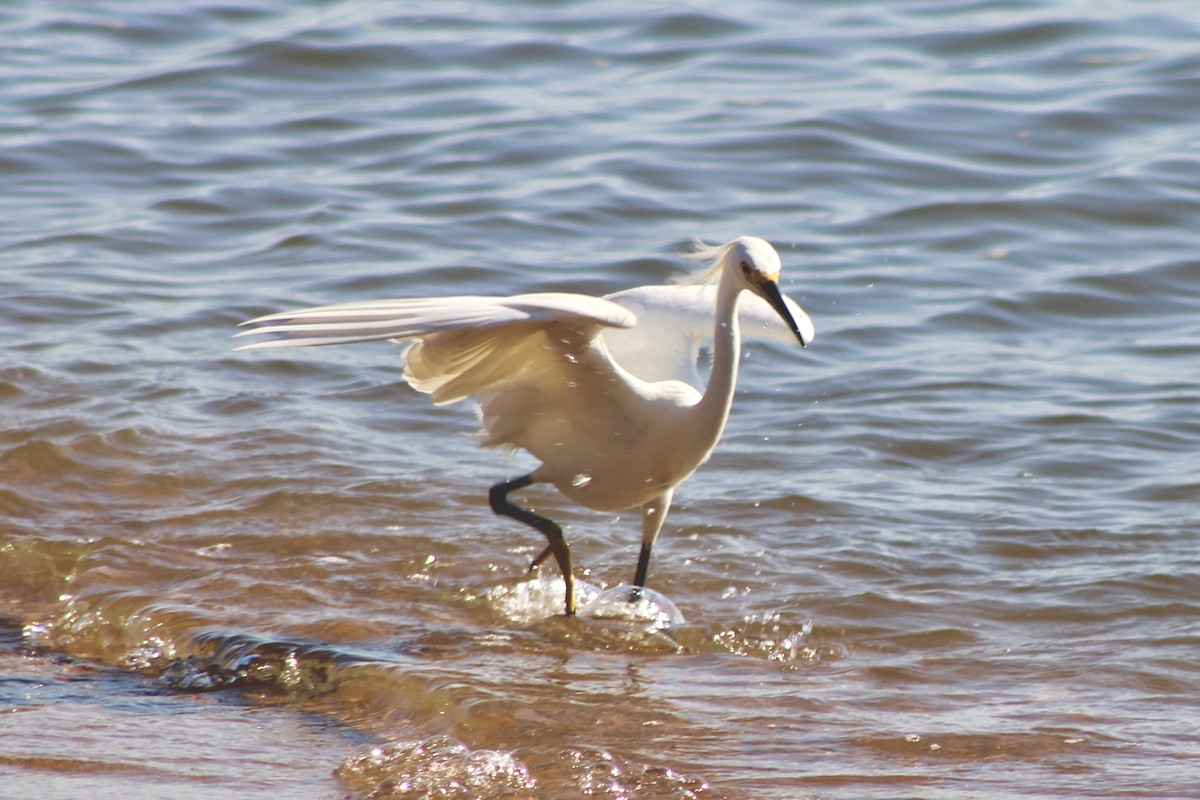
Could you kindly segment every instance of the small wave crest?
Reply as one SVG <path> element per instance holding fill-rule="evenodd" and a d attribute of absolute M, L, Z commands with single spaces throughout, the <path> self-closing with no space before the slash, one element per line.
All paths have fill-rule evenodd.
<path fill-rule="evenodd" d="M 427 739 L 399 741 L 375 746 L 346 760 L 334 772 L 352 788 L 352 797 L 377 798 L 445 798 L 449 800 L 466 800 L 470 798 L 494 798 L 498 800 L 517 800 L 537 797 L 537 783 L 526 766 L 511 753 L 496 750 L 472 749 L 448 736 L 435 736 Z"/>

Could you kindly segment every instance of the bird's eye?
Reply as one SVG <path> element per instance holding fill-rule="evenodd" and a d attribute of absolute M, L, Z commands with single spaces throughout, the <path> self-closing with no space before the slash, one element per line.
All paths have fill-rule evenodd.
<path fill-rule="evenodd" d="M 746 260 L 742 260 L 739 265 L 740 268 L 743 273 L 743 275 L 749 278 L 753 272 L 752 268 Z"/>

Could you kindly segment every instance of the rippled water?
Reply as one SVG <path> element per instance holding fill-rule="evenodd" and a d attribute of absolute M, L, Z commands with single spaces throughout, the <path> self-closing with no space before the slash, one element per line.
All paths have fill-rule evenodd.
<path fill-rule="evenodd" d="M 1192 796 L 1200 770 L 1200 514 L 1200 147 L 1200 14 L 1192 0 L 1087 2 L 619 3 L 244 2 L 17 4 L 0 11 L 0 337 L 0 777 L 12 797 L 960 798 Z M 711 462 L 679 490 L 649 581 L 684 617 L 672 628 L 560 617 L 561 582 L 525 572 L 537 535 L 487 510 L 486 488 L 533 463 L 475 449 L 470 407 L 434 408 L 402 383 L 397 347 L 386 345 L 235 355 L 229 337 L 240 320 L 301 305 L 396 296 L 558 290 L 602 293 L 668 279 L 692 236 L 717 243 L 746 232 L 770 239 L 785 258 L 784 287 L 817 321 L 812 348 L 750 342 L 728 434 Z M 579 510 L 551 492 L 529 492 L 540 511 L 568 523 L 580 579 L 594 593 L 629 581 L 636 556 L 638 521 Z"/>

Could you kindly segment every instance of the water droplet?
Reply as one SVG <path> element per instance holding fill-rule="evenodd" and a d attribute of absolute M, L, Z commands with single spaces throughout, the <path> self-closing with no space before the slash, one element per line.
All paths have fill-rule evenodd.
<path fill-rule="evenodd" d="M 571 485 L 576 488 L 582 488 L 588 486 L 592 480 L 591 476 L 585 473 L 581 473 L 574 476 L 571 481 Z"/>

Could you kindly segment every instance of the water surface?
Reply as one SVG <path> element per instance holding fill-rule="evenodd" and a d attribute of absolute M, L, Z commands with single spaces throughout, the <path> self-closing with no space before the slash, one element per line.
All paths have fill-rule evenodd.
<path fill-rule="evenodd" d="M 132 9 L 127 3 L 29 4 L 0 12 L 0 182 L 0 712 L 0 775 L 12 796 L 113 797 L 861 798 L 1184 797 L 1193 794 L 1198 766 L 1200 339 L 1200 17 L 1192 2 L 698 3 L 408 3 L 258 1 Z M 813 315 L 819 335 L 809 349 L 749 341 L 732 419 L 714 459 L 679 490 L 649 578 L 685 619 L 666 631 L 559 617 L 561 583 L 525 570 L 542 545 L 534 533 L 487 510 L 486 488 L 530 469 L 530 459 L 477 450 L 468 405 L 436 409 L 404 384 L 396 346 L 232 354 L 229 336 L 244 318 L 303 305 L 399 296 L 558 290 L 601 293 L 669 279 L 693 236 L 718 243 L 743 233 L 769 238 L 784 256 L 784 289 Z M 639 522 L 580 510 L 549 491 L 529 491 L 530 503 L 568 526 L 580 579 L 597 592 L 631 580 Z"/>

